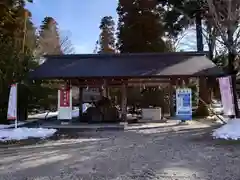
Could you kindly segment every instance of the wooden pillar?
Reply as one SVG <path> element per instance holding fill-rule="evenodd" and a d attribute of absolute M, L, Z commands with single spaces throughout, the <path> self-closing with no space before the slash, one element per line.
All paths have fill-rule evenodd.
<path fill-rule="evenodd" d="M 79 119 L 80 121 L 83 114 L 82 110 L 83 112 L 82 104 L 83 106 L 83 88 L 81 87 L 79 87 Z"/>
<path fill-rule="evenodd" d="M 110 91 L 108 85 L 106 88 L 106 96 L 109 100 L 110 98 Z"/>
<path fill-rule="evenodd" d="M 210 103 L 210 99 L 207 97 L 209 96 L 207 88 L 206 79 L 205 77 L 200 77 L 199 80 L 199 95 L 198 108 L 196 112 L 196 115 L 202 117 L 208 116 L 209 114 L 208 108 L 206 108 L 208 107 L 205 105 Z"/>
<path fill-rule="evenodd" d="M 182 82 L 181 78 L 177 77 L 174 79 L 175 85 L 175 89 L 181 88 L 182 87 L 181 84 L 182 86 Z M 176 91 L 175 92 L 175 100 L 174 111 L 174 115 L 176 115 L 176 112 L 177 108 L 176 110 L 177 106 L 177 102 Z"/>
<path fill-rule="evenodd" d="M 107 97 L 108 93 L 107 95 L 107 82 L 104 78 L 104 82 L 102 88 L 102 96 Z"/>
<path fill-rule="evenodd" d="M 99 87 L 98 89 L 101 97 L 102 95 L 103 97 L 103 91 L 102 87 Z"/>
<path fill-rule="evenodd" d="M 174 101 L 173 97 L 174 97 L 175 90 L 174 92 L 174 86 L 176 83 L 176 79 L 172 78 L 171 78 L 170 82 L 169 93 L 169 99 L 170 103 L 169 101 L 170 109 L 170 115 L 171 117 L 175 115 Z"/>
<path fill-rule="evenodd" d="M 209 96 L 211 96 L 207 93 L 209 93 L 207 85 L 207 78 L 203 77 L 200 77 L 199 80 L 199 89 L 200 87 L 199 95 L 202 99 L 202 100 L 208 104 L 210 103 L 210 99 Z"/>
<path fill-rule="evenodd" d="M 107 80 L 104 80 L 104 90 L 103 90 L 104 92 L 104 96 L 108 98 L 109 100 L 110 98 L 110 90 L 108 85 Z"/>
<path fill-rule="evenodd" d="M 124 84 L 122 84 L 121 89 L 122 94 L 121 99 L 121 117 L 124 122 L 128 121 L 127 120 L 127 86 L 124 82 Z"/>
<path fill-rule="evenodd" d="M 207 96 L 208 94 L 207 99 L 208 104 L 210 104 L 212 99 L 212 89 L 210 85 L 209 84 L 209 79 L 207 76 L 206 81 L 206 87 L 207 91 L 206 89 L 207 92 Z"/>

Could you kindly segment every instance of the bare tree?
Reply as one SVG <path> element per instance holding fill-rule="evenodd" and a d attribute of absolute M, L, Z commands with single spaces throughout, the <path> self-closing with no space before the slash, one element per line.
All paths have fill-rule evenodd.
<path fill-rule="evenodd" d="M 240 51 L 239 44 L 240 46 L 240 30 L 239 26 L 240 10 L 239 5 L 240 7 L 240 0 L 198 0 L 201 5 L 201 10 L 204 14 L 204 18 L 203 35 L 204 36 L 210 51 L 214 48 L 214 44 L 219 45 L 228 49 L 231 47 L 232 50 L 238 52 Z M 178 18 L 185 17 L 188 21 L 190 26 L 186 30 L 193 29 L 191 25 L 194 25 L 194 18 L 190 16 L 182 10 L 176 7 L 170 7 L 179 13 L 183 15 Z M 232 32 L 233 36 L 233 43 L 230 43 L 229 38 L 229 32 Z"/>
<path fill-rule="evenodd" d="M 185 45 L 184 46 L 187 44 L 183 44 L 184 42 L 184 41 L 189 33 L 189 29 L 187 30 L 186 30 L 180 34 L 176 37 L 172 36 L 169 35 L 162 39 L 166 42 L 167 46 L 168 44 L 169 51 L 175 52 L 180 50 L 181 52 L 181 46 Z M 188 44 L 186 45 L 188 46 Z"/>
<path fill-rule="evenodd" d="M 239 113 L 238 112 L 238 107 L 236 89 L 236 73 L 237 69 L 239 66 L 238 55 L 240 39 L 240 28 L 239 24 L 240 18 L 240 1 L 238 0 L 205 0 L 205 7 L 208 11 L 210 20 L 214 27 L 217 31 L 218 32 L 224 46 L 228 51 L 228 71 L 232 76 L 232 84 L 233 94 L 235 109 L 235 113 L 238 118 Z"/>
<path fill-rule="evenodd" d="M 66 36 L 62 35 L 60 37 L 60 48 L 62 53 L 65 54 L 74 54 L 75 52 L 75 48 L 74 50 L 73 44 L 72 44 L 70 39 L 69 36 L 65 35 Z"/>
<path fill-rule="evenodd" d="M 75 51 L 70 39 L 68 35 L 65 35 L 65 33 L 61 33 L 57 34 L 52 32 L 52 30 L 46 30 L 43 32 L 39 33 L 39 36 L 37 44 L 36 55 L 37 57 L 41 57 L 42 55 L 51 54 L 71 54 L 75 53 Z"/>
<path fill-rule="evenodd" d="M 94 54 L 97 54 L 99 50 L 99 41 L 97 40 L 95 44 L 95 47 L 93 51 Z"/>
<path fill-rule="evenodd" d="M 217 40 L 220 42 L 225 46 L 228 51 L 233 53 L 236 55 L 239 50 L 240 40 L 240 28 L 239 24 L 240 18 L 240 1 L 238 0 L 205 0 L 205 5 L 209 15 L 209 20 L 213 27 L 217 32 L 220 37 L 221 38 Z"/>

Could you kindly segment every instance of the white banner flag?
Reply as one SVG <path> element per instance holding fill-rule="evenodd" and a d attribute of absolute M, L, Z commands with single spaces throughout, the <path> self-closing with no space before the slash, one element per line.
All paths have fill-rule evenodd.
<path fill-rule="evenodd" d="M 11 87 L 9 96 L 8 109 L 7 116 L 8 120 L 16 120 L 17 118 L 17 84 L 12 84 Z"/>
<path fill-rule="evenodd" d="M 219 78 L 219 82 L 221 97 L 222 102 L 223 106 L 224 115 L 235 115 L 234 104 L 233 98 L 233 94 L 231 86 L 231 77 L 229 76 L 227 77 L 225 77 Z"/>

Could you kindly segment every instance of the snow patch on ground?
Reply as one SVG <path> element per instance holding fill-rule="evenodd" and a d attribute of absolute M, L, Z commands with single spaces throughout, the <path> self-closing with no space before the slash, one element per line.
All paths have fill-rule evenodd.
<path fill-rule="evenodd" d="M 232 119 L 228 121 L 228 123 L 217 129 L 213 131 L 213 132 L 212 136 L 217 139 L 235 140 L 239 140 L 240 138 L 240 119 Z"/>
<path fill-rule="evenodd" d="M 11 128 L 15 127 L 15 126 L 14 122 L 13 124 L 0 124 L 0 130 L 3 129 Z M 22 126 L 23 125 L 27 123 L 25 122 L 18 122 L 18 126 Z"/>
<path fill-rule="evenodd" d="M 43 139 L 51 136 L 57 131 L 56 129 L 52 129 L 34 128 L 15 128 L 13 129 L 1 129 L 0 132 L 0 141 L 2 142 L 12 140 L 21 140 L 31 138 L 43 138 Z"/>
<path fill-rule="evenodd" d="M 54 112 L 47 112 L 39 114 L 36 114 L 28 116 L 28 118 L 34 119 L 32 118 L 39 119 L 44 119 L 47 115 L 47 118 L 55 117 L 58 116 L 58 111 Z M 72 117 L 74 118 L 79 116 L 79 108 L 76 108 L 72 110 Z M 85 112 L 91 105 L 88 103 L 84 103 L 82 106 L 83 112 Z"/>
<path fill-rule="evenodd" d="M 10 125 L 1 124 L 0 127 L 0 129 L 10 128 L 12 126 Z"/>

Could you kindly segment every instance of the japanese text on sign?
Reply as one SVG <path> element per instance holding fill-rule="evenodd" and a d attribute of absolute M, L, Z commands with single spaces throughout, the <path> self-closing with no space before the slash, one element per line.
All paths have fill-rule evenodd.
<path fill-rule="evenodd" d="M 60 107 L 70 107 L 70 88 L 64 87 L 60 89 Z"/>
<path fill-rule="evenodd" d="M 180 88 L 176 90 L 176 115 L 182 120 L 191 120 L 192 118 L 192 106 L 191 93 L 192 95 L 191 89 L 187 88 Z"/>

